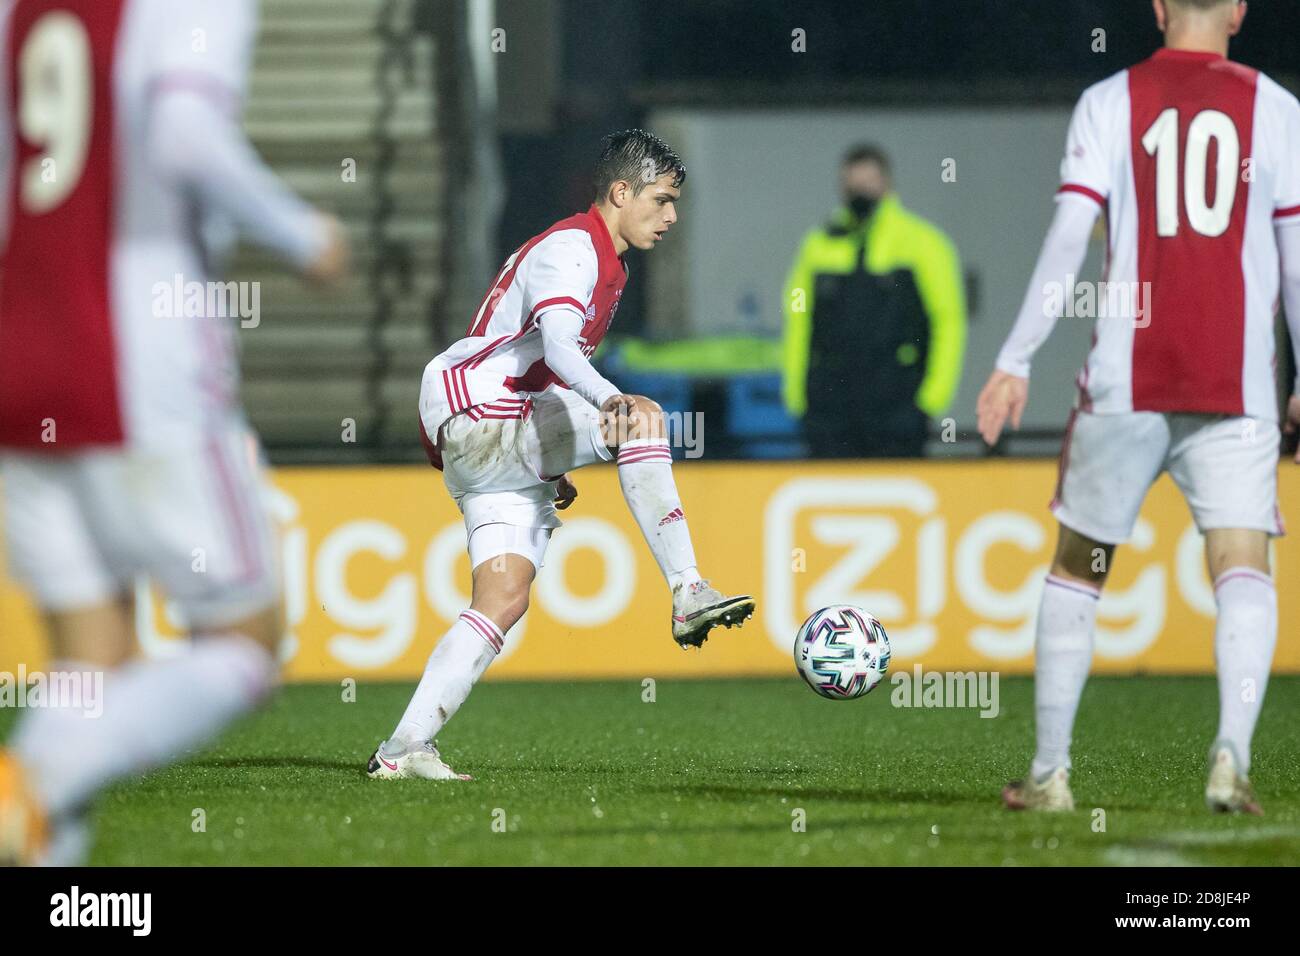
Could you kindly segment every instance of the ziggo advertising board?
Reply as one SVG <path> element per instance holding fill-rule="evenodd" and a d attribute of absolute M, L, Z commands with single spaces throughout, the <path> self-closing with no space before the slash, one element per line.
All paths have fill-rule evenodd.
<path fill-rule="evenodd" d="M 675 468 L 703 573 L 726 592 L 754 592 L 759 610 L 742 630 L 718 630 L 701 652 L 683 651 L 670 640 L 670 595 L 622 500 L 613 467 L 576 473 L 580 496 L 553 539 L 527 615 L 513 630 L 489 676 L 519 678 L 765 675 L 791 673 L 790 645 L 799 624 L 810 611 L 831 603 L 858 603 L 882 619 L 893 640 L 896 668 L 1031 671 L 1035 612 L 1057 532 L 1046 506 L 1055 482 L 1055 463 L 1002 461 L 969 463 L 797 464 L 684 463 Z M 435 471 L 413 468 L 279 469 L 267 496 L 282 525 L 289 626 L 284 655 L 290 680 L 417 677 L 433 644 L 468 601 L 469 568 L 463 526 Z M 1095 668 L 1099 672 L 1212 672 L 1214 596 L 1204 568 L 1202 542 L 1173 483 L 1164 477 L 1153 487 L 1130 545 L 1120 551 L 1100 610 Z M 43 666 L 43 650 L 31 606 L 0 577 L 0 671 Z M 1274 550 L 1282 625 L 1275 664 L 1278 671 L 1300 672 L 1300 643 L 1293 638 L 1300 600 L 1287 582 L 1295 579 L 1300 551 L 1285 537 Z M 177 639 L 175 617 L 142 586 L 137 617 L 144 652 L 165 654 Z M 1300 492 L 1300 473 L 1282 465 L 1283 504 Z"/>

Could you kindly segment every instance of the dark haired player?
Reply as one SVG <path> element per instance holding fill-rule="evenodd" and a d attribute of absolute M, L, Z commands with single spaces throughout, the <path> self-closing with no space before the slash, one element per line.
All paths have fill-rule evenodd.
<path fill-rule="evenodd" d="M 594 176 L 595 202 L 587 211 L 564 219 L 524 244 L 506 260 L 464 336 L 426 366 L 419 405 L 426 447 L 465 519 L 473 578 L 471 607 L 462 612 L 434 649 L 414 696 L 393 733 L 373 754 L 366 769 L 372 778 L 466 779 L 442 762 L 433 740 L 502 648 L 506 633 L 526 611 L 530 589 L 561 510 L 569 506 L 578 494 L 566 473 L 582 466 L 616 460 L 623 495 L 673 593 L 672 637 L 683 647 L 701 645 L 714 625 L 740 625 L 755 609 L 751 596 L 725 597 L 701 578 L 673 474 L 661 407 L 646 397 L 624 394 L 588 362 L 614 317 L 628 275 L 622 256 L 629 247 L 651 250 L 672 227 L 686 169 L 676 154 L 658 138 L 640 129 L 605 136 Z"/>

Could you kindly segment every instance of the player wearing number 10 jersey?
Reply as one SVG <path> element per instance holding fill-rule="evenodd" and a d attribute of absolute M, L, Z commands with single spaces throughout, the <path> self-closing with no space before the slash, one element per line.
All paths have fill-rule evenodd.
<path fill-rule="evenodd" d="M 1269 566 L 1268 537 L 1284 533 L 1276 502 L 1279 443 L 1274 326 L 1278 297 L 1284 298 L 1293 344 L 1300 349 L 1300 103 L 1265 75 L 1225 59 L 1230 38 L 1240 30 L 1247 6 L 1232 0 L 1152 0 L 1167 45 L 1150 58 L 1086 90 L 1071 121 L 1055 216 L 1018 320 L 978 401 L 981 434 L 993 444 L 1009 416 L 1017 427 L 1027 398 L 1030 359 L 1061 313 L 1061 290 L 1074 284 L 1098 215 L 1107 216 L 1107 259 L 1093 346 L 1078 377 L 1078 399 L 1066 433 L 1053 509 L 1062 527 L 1039 610 L 1036 646 L 1037 751 L 1027 779 L 1008 786 L 1003 799 L 1012 808 L 1069 809 L 1070 732 L 1091 661 L 1096 607 L 1115 546 L 1129 537 L 1148 487 L 1166 469 L 1182 491 L 1204 538 L 1217 606 L 1215 650 L 1220 692 L 1220 724 L 1211 749 L 1206 801 L 1213 810 L 1260 812 L 1247 778 L 1251 739 L 1263 699 L 1277 633 L 1277 601 Z M 1290 398 L 1287 430 L 1300 423 L 1300 401 Z"/>
<path fill-rule="evenodd" d="M 259 161 L 238 126 L 257 16 L 253 0 L 18 0 L 0 3 L 0 448 L 8 568 L 39 605 L 50 641 L 52 667 L 85 685 L 79 695 L 24 714 L 0 759 L 0 862 L 75 862 L 85 849 L 87 808 L 96 792 L 119 777 L 171 761 L 248 709 L 274 685 L 281 627 L 275 537 L 261 498 L 261 476 L 238 400 L 233 321 L 211 294 L 230 290 L 214 280 L 214 235 L 241 235 L 274 251 L 309 278 L 332 279 L 345 262 L 339 227 L 291 194 Z M 167 659 L 132 661 L 131 593 L 137 574 L 158 582 L 200 640 Z M 177 311 L 170 289 L 205 289 Z"/>

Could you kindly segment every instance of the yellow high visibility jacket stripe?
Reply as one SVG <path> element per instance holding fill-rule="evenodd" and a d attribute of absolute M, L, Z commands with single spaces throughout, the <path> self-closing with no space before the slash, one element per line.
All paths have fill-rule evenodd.
<path fill-rule="evenodd" d="M 866 225 L 866 271 L 882 275 L 904 269 L 912 272 L 929 321 L 930 337 L 925 375 L 914 399 L 918 407 L 930 417 L 939 417 L 949 407 L 959 386 L 967 331 L 966 299 L 960 261 L 954 245 L 940 229 L 905 209 L 895 194 L 885 196 Z M 817 274 L 846 274 L 854 271 L 856 251 L 861 247 L 862 237 L 854 232 L 832 234 L 824 227 L 807 232 L 787 279 L 784 298 L 783 393 L 786 408 L 800 417 L 807 411 L 806 379 L 812 333 L 813 293 Z M 835 223 L 850 223 L 847 209 L 836 212 Z"/>

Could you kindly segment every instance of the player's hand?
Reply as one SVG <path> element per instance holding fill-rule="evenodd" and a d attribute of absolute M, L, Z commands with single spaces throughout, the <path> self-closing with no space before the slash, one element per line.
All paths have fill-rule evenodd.
<path fill-rule="evenodd" d="M 341 280 L 348 270 L 349 258 L 347 239 L 343 226 L 335 217 L 322 214 L 323 227 L 326 232 L 326 243 L 314 261 L 303 270 L 303 276 L 312 282 L 327 285 Z"/>
<path fill-rule="evenodd" d="M 566 474 L 557 479 L 555 506 L 557 510 L 565 510 L 572 504 L 578 495 L 576 487 Z"/>
<path fill-rule="evenodd" d="M 635 396 L 628 394 L 617 394 L 610 397 L 601 405 L 600 410 L 604 415 L 616 415 L 630 413 L 636 402 Z"/>
<path fill-rule="evenodd" d="M 1286 420 L 1283 426 L 1283 434 L 1290 437 L 1300 433 L 1300 396 L 1292 395 L 1289 400 L 1286 412 Z M 1300 445 L 1298 443 L 1294 459 L 1295 463 L 1300 464 Z"/>
<path fill-rule="evenodd" d="M 1029 379 L 995 370 L 982 390 L 977 401 L 978 431 L 990 447 L 996 444 L 1009 417 L 1013 428 L 1019 429 L 1023 412 L 1027 403 Z"/>

